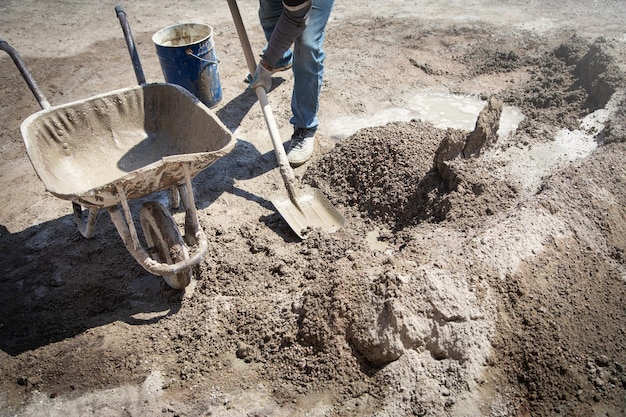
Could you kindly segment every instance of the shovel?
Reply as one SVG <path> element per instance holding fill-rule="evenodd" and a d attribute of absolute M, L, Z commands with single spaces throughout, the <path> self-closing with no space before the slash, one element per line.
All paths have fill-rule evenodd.
<path fill-rule="evenodd" d="M 255 91 L 263 112 L 273 145 L 281 174 L 287 190 L 288 198 L 276 197 L 269 199 L 291 228 L 301 239 L 305 238 L 304 229 L 311 228 L 319 228 L 326 233 L 333 233 L 345 225 L 345 219 L 322 193 L 319 189 L 309 187 L 296 189 L 294 173 L 288 161 L 264 87 L 258 86 Z M 237 5 L 236 0 L 227 0 L 243 50 L 250 74 L 254 74 L 257 64 Z"/>

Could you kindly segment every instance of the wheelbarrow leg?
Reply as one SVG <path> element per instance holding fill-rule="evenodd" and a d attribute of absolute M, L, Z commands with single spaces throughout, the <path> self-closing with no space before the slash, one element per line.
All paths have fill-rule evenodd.
<path fill-rule="evenodd" d="M 186 165 L 183 165 L 183 169 L 185 174 L 185 183 L 179 186 L 179 191 L 185 211 L 185 237 L 190 245 L 194 245 L 200 242 L 207 242 L 206 236 L 199 223 L 198 217 L 193 194 L 193 191 L 189 169 Z"/>
<path fill-rule="evenodd" d="M 178 209 L 180 206 L 180 193 L 177 187 L 172 187 L 167 190 L 168 199 L 170 208 L 174 209 Z"/>
<path fill-rule="evenodd" d="M 128 201 L 126 197 L 125 192 L 122 186 L 118 184 L 116 187 L 119 195 L 124 213 L 125 219 L 131 239 L 133 251 L 138 251 L 139 249 L 143 249 L 139 241 L 136 229 L 133 220 Z"/>
<path fill-rule="evenodd" d="M 83 210 L 81 205 L 77 203 L 73 203 L 73 215 L 79 231 L 83 237 L 88 238 L 93 238 L 95 234 L 95 228 L 99 209 L 95 208 L 89 208 L 89 210 L 86 223 L 83 219 Z"/>

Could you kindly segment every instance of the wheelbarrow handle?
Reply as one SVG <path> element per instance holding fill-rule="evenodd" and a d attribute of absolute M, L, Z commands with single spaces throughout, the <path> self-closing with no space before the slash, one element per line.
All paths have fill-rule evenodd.
<path fill-rule="evenodd" d="M 40 89 L 18 53 L 14 48 L 7 43 L 4 39 L 0 38 L 0 49 L 7 52 L 14 62 L 32 92 L 42 108 L 43 109 L 51 108 L 51 106 Z"/>
<path fill-rule="evenodd" d="M 137 80 L 140 86 L 146 84 L 146 80 L 137 50 L 135 42 L 124 10 L 122 6 L 119 5 L 115 7 L 115 11 L 120 22 L 131 59 Z"/>

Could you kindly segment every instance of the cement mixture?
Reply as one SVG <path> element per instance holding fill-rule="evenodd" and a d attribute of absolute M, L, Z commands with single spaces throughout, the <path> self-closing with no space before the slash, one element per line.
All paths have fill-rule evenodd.
<path fill-rule="evenodd" d="M 176 4 L 159 0 L 125 5 L 148 80 L 163 81 L 150 36 L 169 24 L 196 21 L 214 26 L 224 98 L 214 111 L 239 139 L 235 148 L 192 181 L 201 224 L 210 240 L 208 256 L 194 271 L 195 280 L 185 294 L 171 290 L 132 260 L 106 213 L 100 213 L 95 239 L 83 239 L 74 226 L 70 203 L 47 194 L 26 156 L 18 126 L 39 108 L 8 56 L 0 54 L 0 176 L 4 185 L 0 210 L 2 289 L 0 296 L 0 416 L 554 416 L 621 416 L 626 414 L 626 264 L 625 111 L 626 7 L 617 0 L 589 6 L 587 2 L 385 2 L 385 7 L 360 0 L 336 5 L 327 36 L 327 70 L 320 112 L 322 123 L 315 159 L 295 171 L 299 181 L 318 187 L 346 217 L 346 227 L 331 235 L 313 231 L 301 242 L 268 201 L 273 194 L 285 193 L 260 108 L 242 80 L 246 74 L 244 60 L 226 4 L 187 1 Z M 48 1 L 9 1 L 0 4 L 1 36 L 20 52 L 51 104 L 62 104 L 134 84 L 134 75 L 112 2 L 80 1 L 71 12 Z M 416 113 L 416 99 L 440 97 L 480 100 L 479 109 L 458 108 L 474 115 L 471 127 L 441 126 L 444 114 L 432 119 Z M 284 140 L 288 140 L 292 73 L 279 73 L 269 96 Z M 254 2 L 239 2 L 255 50 L 263 45 Z M 163 192 L 130 201 L 134 213 L 148 200 L 168 201 Z M 500 128 L 509 111 L 523 115 L 505 132 Z M 182 225 L 185 212 L 175 211 L 175 219 Z"/>

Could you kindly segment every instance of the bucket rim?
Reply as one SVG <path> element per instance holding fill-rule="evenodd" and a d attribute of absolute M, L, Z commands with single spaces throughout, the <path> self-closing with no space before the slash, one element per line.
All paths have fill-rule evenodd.
<path fill-rule="evenodd" d="M 213 34 L 213 28 L 209 25 L 203 23 L 191 22 L 183 23 L 173 24 L 165 27 L 159 30 L 153 34 L 152 39 L 153 43 L 159 47 L 170 48 L 177 48 L 189 46 L 198 44 L 203 42 L 211 38 Z M 173 45 L 168 45 L 164 44 L 165 40 L 163 34 L 170 32 L 174 29 L 180 27 L 200 27 L 208 29 L 208 34 L 202 38 L 195 40 L 192 42 L 184 43 Z"/>

